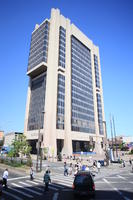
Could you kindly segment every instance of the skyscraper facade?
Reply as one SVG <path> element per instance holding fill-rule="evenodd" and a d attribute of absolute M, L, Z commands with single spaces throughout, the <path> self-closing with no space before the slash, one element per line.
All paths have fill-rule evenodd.
<path fill-rule="evenodd" d="M 100 62 L 99 48 L 93 44 L 93 42 L 84 35 L 75 25 L 71 23 L 69 19 L 61 15 L 59 9 L 51 9 L 51 18 L 43 21 L 40 25 L 36 24 L 35 29 L 32 33 L 29 56 L 27 74 L 29 77 L 29 84 L 28 89 L 26 111 L 24 132 L 26 135 L 28 140 L 32 146 L 32 151 L 36 153 L 36 146 L 39 139 L 42 148 L 46 147 L 49 153 L 56 155 L 60 152 L 63 154 L 70 155 L 74 152 L 86 152 L 90 151 L 103 152 L 104 141 L 106 137 L 103 99 L 102 86 Z"/>

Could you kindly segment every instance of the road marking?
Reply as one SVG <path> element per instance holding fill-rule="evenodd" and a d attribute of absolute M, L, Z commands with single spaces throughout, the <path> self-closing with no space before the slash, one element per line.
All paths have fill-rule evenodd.
<path fill-rule="evenodd" d="M 9 181 L 21 179 L 28 178 L 30 176 L 23 176 L 25 177 L 21 177 L 11 178 L 7 180 Z"/>
<path fill-rule="evenodd" d="M 43 184 L 44 183 L 40 180 L 36 180 L 38 179 L 34 180 L 34 182 L 38 182 Z"/>
<path fill-rule="evenodd" d="M 30 198 L 33 198 L 33 196 L 26 193 L 22 191 L 18 190 L 14 188 L 9 187 L 11 188 L 10 189 L 21 194 Z"/>
<path fill-rule="evenodd" d="M 37 185 L 38 185 L 40 184 L 33 181 L 27 180 L 26 181 L 26 182 Z"/>
<path fill-rule="evenodd" d="M 28 183 L 22 182 L 20 181 L 19 183 L 23 185 L 25 185 L 31 187 L 33 186 L 30 184 L 26 184 Z M 37 190 L 44 191 L 44 189 L 37 187 L 34 188 Z"/>
<path fill-rule="evenodd" d="M 55 183 L 53 185 L 53 183 L 50 185 L 58 187 L 62 189 L 64 189 L 64 186 L 58 185 Z"/>
<path fill-rule="evenodd" d="M 59 193 L 54 193 L 53 199 L 51 200 L 57 200 L 59 195 Z"/>
<path fill-rule="evenodd" d="M 42 193 L 40 193 L 32 189 L 26 188 L 24 188 L 21 186 L 17 184 L 13 183 L 11 184 L 17 187 L 22 188 L 23 188 L 23 189 L 31 192 L 38 195 L 42 195 Z"/>
<path fill-rule="evenodd" d="M 23 200 L 23 199 L 15 195 L 3 190 L 2 192 L 7 195 L 12 197 L 17 200 Z"/>
<path fill-rule="evenodd" d="M 23 182 L 20 181 L 19 183 L 24 185 L 32 187 L 32 185 L 27 183 Z"/>
<path fill-rule="evenodd" d="M 109 184 L 112 188 L 113 189 L 121 196 L 126 200 L 132 200 L 123 195 L 123 193 L 119 191 L 116 187 L 113 187 L 110 182 L 103 178 L 103 179 L 105 182 L 105 183 Z"/>
<path fill-rule="evenodd" d="M 72 188 L 67 189 L 67 188 L 61 190 L 64 191 L 72 191 Z"/>
<path fill-rule="evenodd" d="M 122 179 L 125 180 L 127 179 L 119 175 L 117 175 L 117 177 Z"/>
<path fill-rule="evenodd" d="M 49 188 L 53 190 L 57 191 L 60 190 L 56 188 L 50 185 L 49 184 Z"/>

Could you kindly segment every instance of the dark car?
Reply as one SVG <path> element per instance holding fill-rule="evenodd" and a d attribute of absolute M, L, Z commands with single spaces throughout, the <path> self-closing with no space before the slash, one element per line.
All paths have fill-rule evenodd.
<path fill-rule="evenodd" d="M 75 177 L 73 184 L 73 188 L 74 196 L 76 197 L 78 195 L 89 195 L 93 197 L 95 196 L 95 186 L 93 176 L 96 176 L 94 175 L 90 172 L 84 171 L 79 171 Z"/>

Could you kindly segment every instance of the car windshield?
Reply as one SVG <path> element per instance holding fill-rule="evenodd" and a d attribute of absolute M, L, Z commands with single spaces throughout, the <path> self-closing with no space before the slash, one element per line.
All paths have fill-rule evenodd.
<path fill-rule="evenodd" d="M 75 183 L 78 183 L 76 184 L 81 183 L 79 184 L 85 183 L 89 181 L 89 179 L 90 179 L 92 178 L 88 175 L 83 174 L 81 175 L 77 175 L 75 179 Z"/>

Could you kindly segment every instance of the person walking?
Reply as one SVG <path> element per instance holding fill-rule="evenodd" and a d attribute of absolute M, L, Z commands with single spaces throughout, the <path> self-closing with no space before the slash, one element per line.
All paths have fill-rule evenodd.
<path fill-rule="evenodd" d="M 33 180 L 34 178 L 34 174 L 33 167 L 31 167 L 30 170 L 30 180 Z"/>
<path fill-rule="evenodd" d="M 90 171 L 89 168 L 88 164 L 87 166 L 86 164 L 85 171 Z"/>
<path fill-rule="evenodd" d="M 64 162 L 64 176 L 68 176 L 68 168 L 66 162 Z"/>
<path fill-rule="evenodd" d="M 43 180 L 45 184 L 45 191 L 48 191 L 50 189 L 48 188 L 50 181 L 51 183 L 50 173 L 49 175 L 48 169 L 44 175 L 44 180 Z"/>
<path fill-rule="evenodd" d="M 72 175 L 72 163 L 70 163 L 68 170 L 68 174 L 71 175 Z"/>
<path fill-rule="evenodd" d="M 100 171 L 101 165 L 99 161 L 97 161 L 97 165 L 98 173 L 100 173 Z"/>
<path fill-rule="evenodd" d="M 3 184 L 6 190 L 7 187 L 7 183 L 8 175 L 8 169 L 5 169 L 4 173 L 3 174 Z"/>

